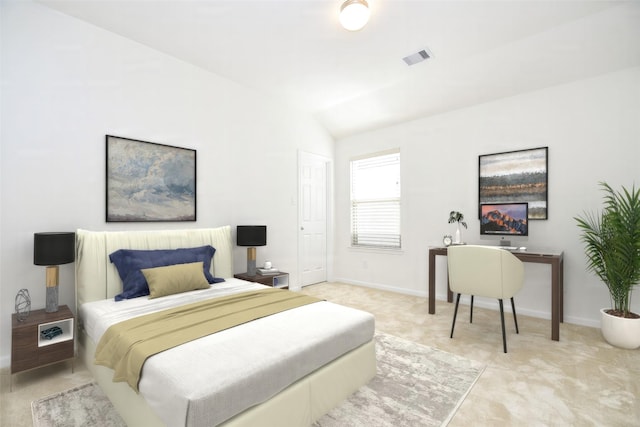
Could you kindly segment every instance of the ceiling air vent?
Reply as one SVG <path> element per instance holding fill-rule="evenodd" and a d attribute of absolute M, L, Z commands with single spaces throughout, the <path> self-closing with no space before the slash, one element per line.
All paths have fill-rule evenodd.
<path fill-rule="evenodd" d="M 432 56 L 431 52 L 427 49 L 423 49 L 423 50 L 405 57 L 402 59 L 404 60 L 406 64 L 410 66 L 426 60 L 432 57 Z"/>

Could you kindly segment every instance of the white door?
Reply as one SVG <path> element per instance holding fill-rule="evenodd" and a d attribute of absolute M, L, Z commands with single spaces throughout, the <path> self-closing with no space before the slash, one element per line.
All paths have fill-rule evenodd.
<path fill-rule="evenodd" d="M 327 218 L 328 206 L 327 202 L 328 172 L 330 161 L 326 158 L 311 153 L 299 152 L 299 159 L 299 262 L 300 282 L 301 286 L 327 281 L 327 233 L 328 223 Z"/>

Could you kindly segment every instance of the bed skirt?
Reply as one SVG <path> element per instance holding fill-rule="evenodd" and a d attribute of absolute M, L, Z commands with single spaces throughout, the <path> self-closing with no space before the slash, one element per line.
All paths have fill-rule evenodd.
<path fill-rule="evenodd" d="M 375 343 L 371 340 L 294 383 L 264 403 L 255 406 L 235 416 L 220 425 L 226 427 L 254 427 L 258 424 L 262 427 L 294 427 L 310 425 L 344 400 L 376 375 L 376 366 Z M 96 344 L 82 331 L 78 343 L 81 358 L 117 411 L 129 426 L 165 426 L 145 401 L 142 395 L 135 393 L 126 383 L 112 383 L 113 370 L 93 364 Z"/>

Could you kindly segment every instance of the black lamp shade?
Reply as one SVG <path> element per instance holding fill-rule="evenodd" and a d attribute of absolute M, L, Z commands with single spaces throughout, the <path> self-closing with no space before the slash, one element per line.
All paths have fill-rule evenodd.
<path fill-rule="evenodd" d="M 267 227 L 263 225 L 238 225 L 237 228 L 237 245 L 240 246 L 254 247 L 259 246 L 265 246 L 267 243 Z"/>
<path fill-rule="evenodd" d="M 43 232 L 41 233 L 34 233 L 34 265 L 54 266 L 74 262 L 75 258 L 75 232 Z"/>

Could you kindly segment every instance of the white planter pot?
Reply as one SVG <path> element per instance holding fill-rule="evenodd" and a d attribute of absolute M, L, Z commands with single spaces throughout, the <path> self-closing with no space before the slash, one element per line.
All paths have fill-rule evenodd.
<path fill-rule="evenodd" d="M 623 318 L 607 314 L 605 309 L 601 309 L 601 327 L 602 335 L 608 343 L 617 347 L 628 349 L 635 349 L 640 347 L 640 319 L 635 319 Z"/>

